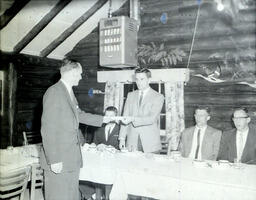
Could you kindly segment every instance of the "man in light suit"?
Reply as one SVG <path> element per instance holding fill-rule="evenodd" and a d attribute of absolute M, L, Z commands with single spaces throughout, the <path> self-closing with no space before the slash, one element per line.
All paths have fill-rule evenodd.
<path fill-rule="evenodd" d="M 234 110 L 233 117 L 232 119 L 236 128 L 225 132 L 223 134 L 221 141 L 220 149 L 218 159 L 223 160 L 227 160 L 231 162 L 235 161 L 244 163 L 251 164 L 256 164 L 256 127 L 249 125 L 249 124 L 251 120 L 248 114 L 248 110 L 245 108 L 238 108 Z"/>
<path fill-rule="evenodd" d="M 216 160 L 218 154 L 221 136 L 222 135 L 221 131 L 211 127 L 211 126 L 207 125 L 208 120 L 210 120 L 210 108 L 201 106 L 196 108 L 194 116 L 195 117 L 196 125 L 191 127 L 187 128 L 182 132 L 181 137 L 179 148 L 183 157 L 188 157 L 193 159 L 204 160 Z"/>
<path fill-rule="evenodd" d="M 144 68 L 139 68 L 135 70 L 135 79 L 138 89 L 132 92 L 128 93 L 127 99 L 125 103 L 122 122 L 127 125 L 122 125 L 120 130 L 119 139 L 120 140 L 119 145 L 120 149 L 124 147 L 126 140 L 126 145 L 128 149 L 141 151 L 146 152 L 151 152 L 158 153 L 161 148 L 160 135 L 159 118 L 161 110 L 163 105 L 164 99 L 163 95 L 160 94 L 152 89 L 149 85 L 150 81 L 151 73 L 148 69 Z"/>
<path fill-rule="evenodd" d="M 79 181 L 79 171 L 82 166 L 82 158 L 79 139 L 79 128 L 78 130 L 79 123 L 83 123 L 94 126 L 100 126 L 104 122 L 108 122 L 109 119 L 104 117 L 83 112 L 79 109 L 72 87 L 78 85 L 80 78 L 81 80 L 82 68 L 78 62 L 68 60 L 64 60 L 62 67 L 60 68 L 61 78 L 58 82 L 49 88 L 47 90 L 43 98 L 43 111 L 41 121 L 41 131 L 43 146 L 40 157 L 41 166 L 44 170 L 45 180 L 45 200 L 79 200 L 79 191 L 78 187 Z"/>

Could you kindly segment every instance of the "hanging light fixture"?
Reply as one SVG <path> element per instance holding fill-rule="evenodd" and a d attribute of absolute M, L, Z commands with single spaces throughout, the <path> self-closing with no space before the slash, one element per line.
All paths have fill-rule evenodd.
<path fill-rule="evenodd" d="M 222 0 L 215 0 L 215 1 L 217 5 L 217 9 L 218 11 L 222 11 L 224 8 L 224 4 L 223 6 Z"/>

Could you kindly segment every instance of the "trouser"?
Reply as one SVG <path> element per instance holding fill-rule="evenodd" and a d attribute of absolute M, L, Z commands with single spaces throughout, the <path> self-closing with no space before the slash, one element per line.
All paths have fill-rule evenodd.
<path fill-rule="evenodd" d="M 56 174 L 51 171 L 45 170 L 44 174 L 45 176 L 45 200 L 78 200 L 80 199 L 79 190 L 79 169 L 76 170 L 71 172 L 64 172 L 57 174 Z"/>
<path fill-rule="evenodd" d="M 138 136 L 137 150 L 137 151 L 141 151 L 144 152 L 143 147 L 142 145 L 140 136 Z M 160 154 L 160 149 L 159 151 L 151 152 L 152 153 L 156 154 Z"/>

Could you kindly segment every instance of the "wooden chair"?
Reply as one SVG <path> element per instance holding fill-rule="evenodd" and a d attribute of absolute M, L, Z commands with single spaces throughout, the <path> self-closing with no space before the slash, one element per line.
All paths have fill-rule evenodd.
<path fill-rule="evenodd" d="M 166 136 L 161 136 L 160 139 L 161 137 L 161 141 L 162 149 L 160 150 L 160 154 L 164 154 L 164 155 L 168 154 L 168 144 L 169 144 L 167 140 L 166 142 Z"/>
<path fill-rule="evenodd" d="M 41 131 L 23 131 L 23 133 L 24 145 L 35 144 L 43 143 L 42 142 L 42 138 L 40 132 Z"/>
<path fill-rule="evenodd" d="M 24 199 L 25 190 L 26 190 L 28 182 L 29 176 L 30 171 L 31 167 L 25 167 L 27 168 L 17 169 L 17 170 L 6 173 L 0 173 L 0 199 L 8 199 L 15 196 L 19 196 L 19 199 L 22 200 Z"/>
<path fill-rule="evenodd" d="M 43 185 L 43 170 L 41 168 L 40 164 L 33 164 L 32 167 L 31 177 L 30 194 L 30 199 L 33 200 L 38 200 L 36 199 L 35 198 L 36 194 L 35 196 L 36 189 L 42 189 Z"/>

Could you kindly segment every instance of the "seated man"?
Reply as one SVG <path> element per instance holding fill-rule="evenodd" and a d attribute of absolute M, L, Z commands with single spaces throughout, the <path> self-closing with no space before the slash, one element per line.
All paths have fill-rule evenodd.
<path fill-rule="evenodd" d="M 210 108 L 201 106 L 196 108 L 194 116 L 195 117 L 196 125 L 185 129 L 182 133 L 179 148 L 183 157 L 188 157 L 193 159 L 206 160 L 216 160 L 218 154 L 221 136 L 221 131 L 211 127 L 207 124 L 208 120 L 210 120 Z"/>
<path fill-rule="evenodd" d="M 110 145 L 116 148 L 117 149 L 119 149 L 119 141 L 118 139 L 120 126 L 114 122 L 110 122 L 110 123 L 104 125 L 100 128 L 96 130 L 94 136 L 94 140 L 93 142 L 97 145 L 101 144 Z M 101 184 L 96 184 L 96 199 L 101 199 L 102 194 L 102 190 L 106 189 L 105 190 L 105 199 L 109 199 L 109 195 L 112 187 L 112 185 L 105 185 L 105 187 Z M 105 116 L 113 117 L 117 115 L 117 108 L 113 106 L 110 106 L 106 108 L 105 112 Z"/>
<path fill-rule="evenodd" d="M 94 138 L 93 142 L 97 145 L 100 144 L 110 145 L 116 148 L 117 149 L 119 149 L 119 141 L 118 139 L 120 126 L 113 121 L 107 124 L 105 124 L 100 128 L 95 131 Z M 105 111 L 105 115 L 111 117 L 115 117 L 117 114 L 117 108 L 113 106 L 108 106 Z"/>
<path fill-rule="evenodd" d="M 240 162 L 250 164 L 256 164 L 256 128 L 251 125 L 249 125 L 251 119 L 250 118 L 248 114 L 248 110 L 245 108 L 238 108 L 234 111 L 232 120 L 233 120 L 235 127 L 235 129 L 230 130 L 223 133 L 223 135 L 221 139 L 220 149 L 218 159 L 221 160 L 227 160 L 233 163 L 236 158 L 236 162 Z"/>

